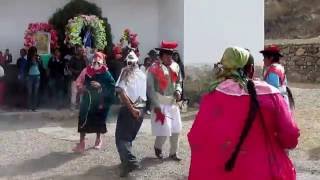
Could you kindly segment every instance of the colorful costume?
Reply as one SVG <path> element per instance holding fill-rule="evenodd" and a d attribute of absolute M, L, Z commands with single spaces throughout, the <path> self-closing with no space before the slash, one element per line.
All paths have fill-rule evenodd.
<path fill-rule="evenodd" d="M 179 72 L 179 68 L 172 69 L 170 65 L 165 65 L 159 62 L 155 62 L 149 69 L 147 77 L 147 87 L 148 97 L 150 97 L 152 108 L 154 108 L 151 115 L 151 119 L 152 133 L 156 138 L 154 148 L 155 146 L 155 153 L 158 158 L 162 158 L 162 147 L 169 135 L 171 144 L 170 155 L 173 159 L 177 160 L 176 155 L 178 148 L 179 133 L 181 132 L 182 128 L 182 124 L 181 120 L 180 111 L 176 101 L 175 93 L 181 94 L 182 91 L 180 83 Z M 162 42 L 162 47 L 159 51 L 165 51 L 162 53 L 170 53 L 177 45 L 171 47 L 171 44 L 168 44 L 169 48 L 166 48 L 166 44 Z"/>
<path fill-rule="evenodd" d="M 5 87 L 5 83 L 4 79 L 5 73 L 3 68 L 1 64 L 0 67 L 0 106 L 4 104 Z"/>
<path fill-rule="evenodd" d="M 287 81 L 284 68 L 281 64 L 277 63 L 274 63 L 267 67 L 265 72 L 264 73 L 264 80 L 269 84 L 279 89 L 279 90 L 281 94 L 285 99 L 285 100 L 289 105 L 289 101 L 287 91 Z"/>
<path fill-rule="evenodd" d="M 100 149 L 102 142 L 99 135 L 107 132 L 106 125 L 106 119 L 111 105 L 112 105 L 114 98 L 115 86 L 115 82 L 104 63 L 104 55 L 98 51 L 95 55 L 92 65 L 86 67 L 76 81 L 77 86 L 82 93 L 82 98 L 80 106 L 79 118 L 78 127 L 78 131 L 80 134 L 80 142 L 72 151 L 83 153 L 85 148 L 85 133 L 97 133 L 97 136 L 95 144 L 95 149 Z"/>
<path fill-rule="evenodd" d="M 264 68 L 263 79 L 269 84 L 279 89 L 280 92 L 285 99 L 285 100 L 289 105 L 289 101 L 287 89 L 287 80 L 284 67 L 279 63 L 277 62 L 273 62 L 272 64 Z M 268 46 L 263 50 L 259 52 L 265 55 L 281 57 L 284 55 L 280 54 L 280 50 L 278 46 L 274 45 L 269 45 L 271 46 Z"/>
<path fill-rule="evenodd" d="M 189 176 L 189 180 L 207 179 L 232 180 L 236 179 L 251 180 L 269 180 L 273 179 L 282 180 L 295 180 L 296 173 L 293 164 L 289 158 L 286 149 L 292 149 L 298 144 L 299 131 L 288 108 L 279 91 L 275 88 L 262 81 L 258 81 L 254 82 L 258 101 L 260 105 L 248 134 L 241 147 L 233 168 L 230 172 L 226 170 L 226 164 L 233 153 L 239 141 L 239 137 L 245 125 L 250 109 L 251 97 L 245 87 L 240 84 L 246 80 L 239 77 L 236 69 L 243 67 L 246 63 L 241 63 L 241 59 L 247 59 L 243 50 L 233 49 L 234 52 L 238 51 L 241 56 L 230 55 L 231 59 L 240 59 L 240 61 L 232 61 L 236 64 L 228 64 L 232 67 L 236 67 L 239 62 L 240 66 L 232 71 L 227 72 L 227 75 L 217 81 L 218 83 L 211 92 L 203 96 L 198 114 L 188 135 L 188 138 L 191 149 L 191 162 Z"/>
<path fill-rule="evenodd" d="M 119 93 L 123 93 L 122 95 L 127 97 L 129 105 L 123 102 L 118 116 L 115 135 L 117 148 L 120 158 L 122 166 L 122 171 L 121 176 L 126 176 L 128 172 L 135 168 L 140 166 L 137 159 L 132 152 L 132 144 L 142 124 L 144 116 L 146 104 L 146 88 L 147 84 L 146 77 L 145 73 L 140 70 L 138 64 L 138 58 L 132 50 L 126 58 L 127 63 L 133 63 L 122 69 L 122 71 L 116 84 L 116 91 Z M 132 113 L 132 107 L 141 112 L 138 118 L 134 117 Z"/>
<path fill-rule="evenodd" d="M 83 86 L 85 87 L 83 94 L 81 103 L 80 108 L 78 130 L 78 132 L 91 133 L 106 133 L 106 118 L 108 114 L 110 107 L 113 103 L 114 95 L 115 82 L 111 75 L 108 71 L 106 66 L 102 66 L 102 68 L 98 71 L 89 66 L 85 71 L 86 73 Z M 98 90 L 92 87 L 90 84 L 91 81 L 97 81 L 102 85 L 101 90 Z"/>

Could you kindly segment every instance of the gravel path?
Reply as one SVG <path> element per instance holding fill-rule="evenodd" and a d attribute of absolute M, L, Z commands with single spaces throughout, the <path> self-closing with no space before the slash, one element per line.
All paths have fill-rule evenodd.
<path fill-rule="evenodd" d="M 71 113 L 67 111 L 53 112 L 23 113 L 4 113 L 0 114 L 0 179 L 56 179 L 60 180 L 67 179 L 82 180 L 119 179 L 119 160 L 114 141 L 114 132 L 115 122 L 108 123 L 109 131 L 104 138 L 104 142 L 103 149 L 99 151 L 89 148 L 94 144 L 94 135 L 88 136 L 87 147 L 88 149 L 84 155 L 78 155 L 71 152 L 78 134 L 75 129 L 76 123 L 76 113 Z M 320 97 L 320 89 L 297 89 L 296 87 L 293 91 L 296 98 L 297 104 L 295 115 L 301 129 L 301 136 L 298 148 L 290 153 L 296 165 L 298 173 L 298 180 L 320 180 L 320 138 L 319 134 L 320 124 L 320 101 L 316 98 Z M 145 119 L 143 126 L 134 144 L 134 150 L 138 157 L 142 160 L 143 170 L 134 172 L 126 179 L 150 179 L 155 180 L 159 179 L 174 180 L 187 179 L 190 153 L 187 140 L 186 135 L 192 124 L 193 115 L 184 117 L 182 138 L 180 144 L 180 155 L 184 160 L 180 163 L 165 160 L 163 162 L 154 158 L 153 147 L 154 137 L 150 136 L 150 119 Z M 168 153 L 168 142 L 165 149 Z"/>

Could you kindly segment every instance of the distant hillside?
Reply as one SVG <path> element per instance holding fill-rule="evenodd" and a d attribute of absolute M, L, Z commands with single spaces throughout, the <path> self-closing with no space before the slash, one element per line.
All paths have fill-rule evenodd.
<path fill-rule="evenodd" d="M 307 38 L 316 37 L 320 35 L 320 0 L 265 0 L 265 35 L 266 39 L 284 39 L 303 38 Z"/>

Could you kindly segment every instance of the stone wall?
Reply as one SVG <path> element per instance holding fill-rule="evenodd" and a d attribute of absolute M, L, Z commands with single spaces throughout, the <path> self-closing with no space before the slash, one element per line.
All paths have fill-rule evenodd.
<path fill-rule="evenodd" d="M 288 80 L 292 82 L 297 82 L 320 83 L 320 41 L 315 40 L 311 41 L 305 40 L 301 40 L 297 41 L 293 40 L 286 40 L 288 41 L 276 42 L 267 41 L 266 44 L 277 44 L 279 45 L 284 56 L 281 61 L 281 62 L 285 67 L 287 75 Z"/>

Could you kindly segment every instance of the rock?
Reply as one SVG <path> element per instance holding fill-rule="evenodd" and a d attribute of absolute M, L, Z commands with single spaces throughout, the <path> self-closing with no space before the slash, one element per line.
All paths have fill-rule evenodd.
<path fill-rule="evenodd" d="M 301 82 L 302 81 L 302 77 L 299 73 L 295 72 L 287 72 L 287 77 L 289 81 Z"/>
<path fill-rule="evenodd" d="M 305 59 L 301 59 L 303 58 L 300 59 L 295 61 L 295 64 L 299 66 L 305 65 L 306 64 Z"/>
<path fill-rule="evenodd" d="M 305 58 L 306 62 L 308 63 L 309 62 L 313 65 L 316 63 L 318 58 L 316 58 L 312 56 L 309 56 Z"/>
<path fill-rule="evenodd" d="M 306 50 L 302 48 L 299 48 L 296 52 L 295 54 L 298 56 L 300 56 L 304 54 Z"/>
<path fill-rule="evenodd" d="M 281 51 L 284 55 L 288 55 L 290 51 L 290 48 L 288 47 L 284 47 L 286 48 L 282 49 L 282 51 Z"/>

